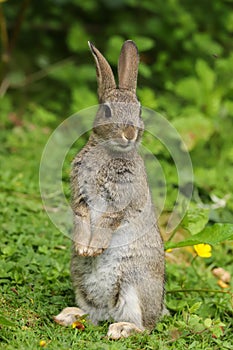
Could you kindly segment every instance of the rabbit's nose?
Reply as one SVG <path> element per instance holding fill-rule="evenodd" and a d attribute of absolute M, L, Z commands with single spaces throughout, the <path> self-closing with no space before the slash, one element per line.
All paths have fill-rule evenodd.
<path fill-rule="evenodd" d="M 131 141 L 136 140 L 137 136 L 137 132 L 134 126 L 131 125 L 127 125 L 122 134 L 122 137 L 128 141 Z"/>

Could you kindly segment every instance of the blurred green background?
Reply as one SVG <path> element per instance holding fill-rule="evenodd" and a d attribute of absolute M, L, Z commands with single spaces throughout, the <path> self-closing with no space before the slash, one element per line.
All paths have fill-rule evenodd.
<path fill-rule="evenodd" d="M 204 216 L 202 212 L 206 206 L 210 209 L 208 213 L 208 222 L 233 222 L 233 49 L 233 0 L 202 1 L 172 0 L 163 1 L 138 0 L 43 0 L 39 1 L 21 0 L 0 0 L 1 49 L 0 88 L 0 142 L 5 145 L 0 151 L 13 164 L 18 153 L 27 167 L 32 167 L 35 176 L 43 146 L 52 130 L 63 120 L 74 113 L 97 103 L 95 70 L 93 60 L 86 41 L 91 40 L 108 59 L 115 72 L 120 48 L 125 39 L 134 39 L 138 46 L 141 59 L 138 82 L 138 96 L 142 104 L 162 114 L 175 126 L 186 143 L 192 159 L 195 179 L 193 197 L 194 217 L 197 221 Z M 168 184 L 168 198 L 165 209 L 169 211 L 175 199 L 171 192 L 177 187 L 177 177 L 172 170 L 170 157 L 164 149 L 156 145 L 150 147 L 163 166 Z M 14 184 L 15 179 L 4 171 L 2 185 L 9 188 L 9 181 Z M 34 165 L 32 153 L 36 155 L 38 162 Z M 9 164 L 5 160 L 2 164 L 6 170 Z"/>

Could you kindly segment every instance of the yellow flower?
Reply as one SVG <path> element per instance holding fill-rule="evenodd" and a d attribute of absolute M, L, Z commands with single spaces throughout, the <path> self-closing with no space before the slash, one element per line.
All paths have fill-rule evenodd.
<path fill-rule="evenodd" d="M 165 251 L 168 253 L 172 252 L 172 250 L 173 249 L 169 248 Z"/>
<path fill-rule="evenodd" d="M 205 258 L 207 258 L 211 257 L 211 255 L 212 247 L 208 244 L 196 244 L 198 245 L 194 245 L 194 248 L 198 256 Z"/>
<path fill-rule="evenodd" d="M 45 347 L 46 345 L 46 341 L 45 340 L 41 340 L 39 344 L 41 347 Z"/>

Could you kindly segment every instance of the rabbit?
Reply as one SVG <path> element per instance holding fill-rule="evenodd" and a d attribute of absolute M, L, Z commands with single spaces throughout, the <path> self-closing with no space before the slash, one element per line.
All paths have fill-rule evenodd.
<path fill-rule="evenodd" d="M 87 143 L 77 155 L 73 161 L 71 176 L 72 200 L 72 207 L 74 215 L 74 226 L 71 265 L 71 272 L 77 307 L 67 307 L 58 315 L 53 318 L 58 323 L 64 325 L 70 325 L 80 316 L 88 314 L 91 321 L 95 324 L 104 320 L 115 321 L 109 326 L 107 337 L 114 339 L 130 336 L 132 332 L 151 331 L 162 315 L 166 313 L 164 302 L 165 265 L 163 241 L 158 227 L 147 179 L 144 163 L 137 150 L 141 140 L 144 129 L 143 121 L 141 115 L 141 107 L 136 95 L 139 56 L 136 44 L 128 39 L 123 45 L 119 56 L 118 69 L 119 84 L 117 88 L 112 70 L 108 62 L 100 52 L 92 43 L 88 43 L 95 60 L 98 86 L 98 95 L 100 104 L 94 121 L 93 130 Z"/>

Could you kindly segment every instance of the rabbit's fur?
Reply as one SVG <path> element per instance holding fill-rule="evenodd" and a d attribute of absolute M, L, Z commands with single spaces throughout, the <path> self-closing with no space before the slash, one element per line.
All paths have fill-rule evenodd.
<path fill-rule="evenodd" d="M 71 268 L 72 279 L 77 303 L 80 308 L 67 308 L 54 318 L 56 322 L 67 325 L 72 323 L 78 315 L 87 314 L 94 323 L 104 320 L 113 320 L 117 322 L 110 325 L 108 335 L 113 338 L 127 337 L 133 331 L 151 330 L 160 317 L 164 310 L 164 249 L 160 233 L 156 223 L 155 211 L 152 202 L 143 161 L 137 151 L 137 146 L 140 141 L 144 128 L 140 113 L 141 109 L 136 96 L 136 90 L 139 59 L 137 48 L 133 41 L 126 41 L 122 48 L 118 65 L 119 87 L 117 88 L 111 67 L 103 56 L 93 45 L 89 44 L 96 63 L 100 106 L 95 119 L 92 133 L 86 145 L 77 155 L 73 162 L 73 168 L 71 177 L 73 198 L 74 228 Z"/>

